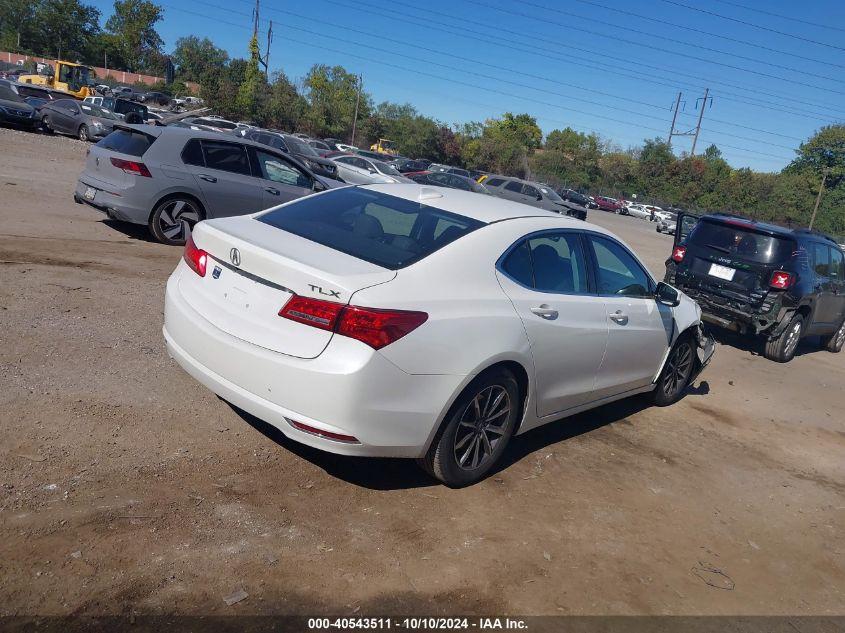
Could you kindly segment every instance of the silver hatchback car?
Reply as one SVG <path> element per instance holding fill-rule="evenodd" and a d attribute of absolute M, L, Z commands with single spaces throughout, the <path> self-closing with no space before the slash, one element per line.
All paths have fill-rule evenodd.
<path fill-rule="evenodd" d="M 261 144 L 219 133 L 179 127 L 115 124 L 113 132 L 92 147 L 74 193 L 74 201 L 92 206 L 114 219 L 148 226 L 152 235 L 160 242 L 174 245 L 183 244 L 193 224 L 203 219 L 248 214 L 320 191 L 338 186 L 342 183 L 318 177 L 298 160 Z"/>

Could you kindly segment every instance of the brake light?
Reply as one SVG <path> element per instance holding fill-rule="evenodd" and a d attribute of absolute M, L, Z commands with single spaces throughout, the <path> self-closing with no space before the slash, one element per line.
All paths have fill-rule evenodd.
<path fill-rule="evenodd" d="M 427 313 L 414 311 L 390 310 L 352 306 L 294 295 L 279 312 L 279 316 L 355 339 L 364 343 L 375 349 L 379 349 L 388 345 L 403 337 L 424 323 L 428 317 Z"/>
<path fill-rule="evenodd" d="M 188 236 L 183 254 L 183 258 L 190 268 L 200 276 L 204 277 L 206 272 L 208 253 L 201 249 L 197 248 L 193 240 L 192 236 Z"/>
<path fill-rule="evenodd" d="M 793 283 L 795 278 L 793 274 L 783 271 L 775 271 L 770 281 L 770 287 L 780 290 L 788 289 Z"/>
<path fill-rule="evenodd" d="M 126 173 L 144 177 L 153 177 L 144 163 L 126 160 L 118 158 L 112 157 L 110 161 L 112 165 Z"/>
<path fill-rule="evenodd" d="M 684 258 L 686 250 L 686 246 L 675 246 L 671 255 L 672 260 L 678 263 L 682 262 Z"/>

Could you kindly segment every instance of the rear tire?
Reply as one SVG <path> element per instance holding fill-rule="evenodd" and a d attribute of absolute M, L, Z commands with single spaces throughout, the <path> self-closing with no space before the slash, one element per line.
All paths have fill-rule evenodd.
<path fill-rule="evenodd" d="M 838 353 L 843 349 L 843 345 L 845 345 L 845 319 L 843 322 L 835 333 L 826 339 L 822 340 L 824 348 L 833 353 Z"/>
<path fill-rule="evenodd" d="M 89 131 L 87 125 L 82 124 L 78 131 L 78 137 L 80 141 L 86 142 L 90 140 L 90 136 Z"/>
<path fill-rule="evenodd" d="M 157 241 L 170 245 L 184 245 L 188 235 L 193 226 L 204 218 L 204 212 L 200 204 L 193 198 L 183 195 L 178 195 L 164 199 L 158 203 L 151 214 L 148 224 L 149 231 Z"/>
<path fill-rule="evenodd" d="M 476 378 L 461 394 L 450 409 L 426 456 L 419 461 L 422 468 L 449 487 L 458 488 L 473 484 L 485 477 L 500 459 L 514 431 L 522 409 L 517 381 L 511 372 L 504 369 L 495 369 Z"/>
<path fill-rule="evenodd" d="M 786 328 L 778 337 L 768 339 L 765 345 L 764 352 L 764 356 L 768 359 L 776 362 L 785 363 L 791 361 L 795 354 L 803 329 L 803 318 L 800 314 L 796 314 L 790 321 Z"/>
<path fill-rule="evenodd" d="M 675 403 L 681 398 L 689 383 L 696 360 L 696 350 L 693 338 L 688 335 L 682 335 L 673 347 L 668 356 L 657 382 L 652 398 L 656 406 L 667 406 Z"/>

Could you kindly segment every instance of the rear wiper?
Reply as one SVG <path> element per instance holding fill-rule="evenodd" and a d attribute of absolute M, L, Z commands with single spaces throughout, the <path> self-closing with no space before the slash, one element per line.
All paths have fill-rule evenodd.
<path fill-rule="evenodd" d="M 710 244 L 705 245 L 709 248 L 712 248 L 720 251 L 726 253 L 730 254 L 730 249 L 723 247 Z"/>

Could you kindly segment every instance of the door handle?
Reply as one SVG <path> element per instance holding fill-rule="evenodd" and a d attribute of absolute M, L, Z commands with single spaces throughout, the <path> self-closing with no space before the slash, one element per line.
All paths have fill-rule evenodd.
<path fill-rule="evenodd" d="M 199 174 L 199 178 L 207 182 L 214 183 L 218 182 L 216 177 L 215 177 L 203 174 Z"/>
<path fill-rule="evenodd" d="M 616 312 L 609 314 L 610 319 L 617 323 L 621 325 L 625 325 L 628 321 L 628 316 L 620 310 L 617 310 Z"/>
<path fill-rule="evenodd" d="M 555 320 L 558 316 L 558 311 L 550 308 L 547 304 L 542 304 L 539 306 L 533 307 L 530 309 L 532 313 L 541 317 L 548 320 Z"/>
<path fill-rule="evenodd" d="M 266 187 L 264 190 L 268 193 L 272 194 L 277 196 L 280 195 L 280 191 L 278 189 L 271 187 Z"/>

